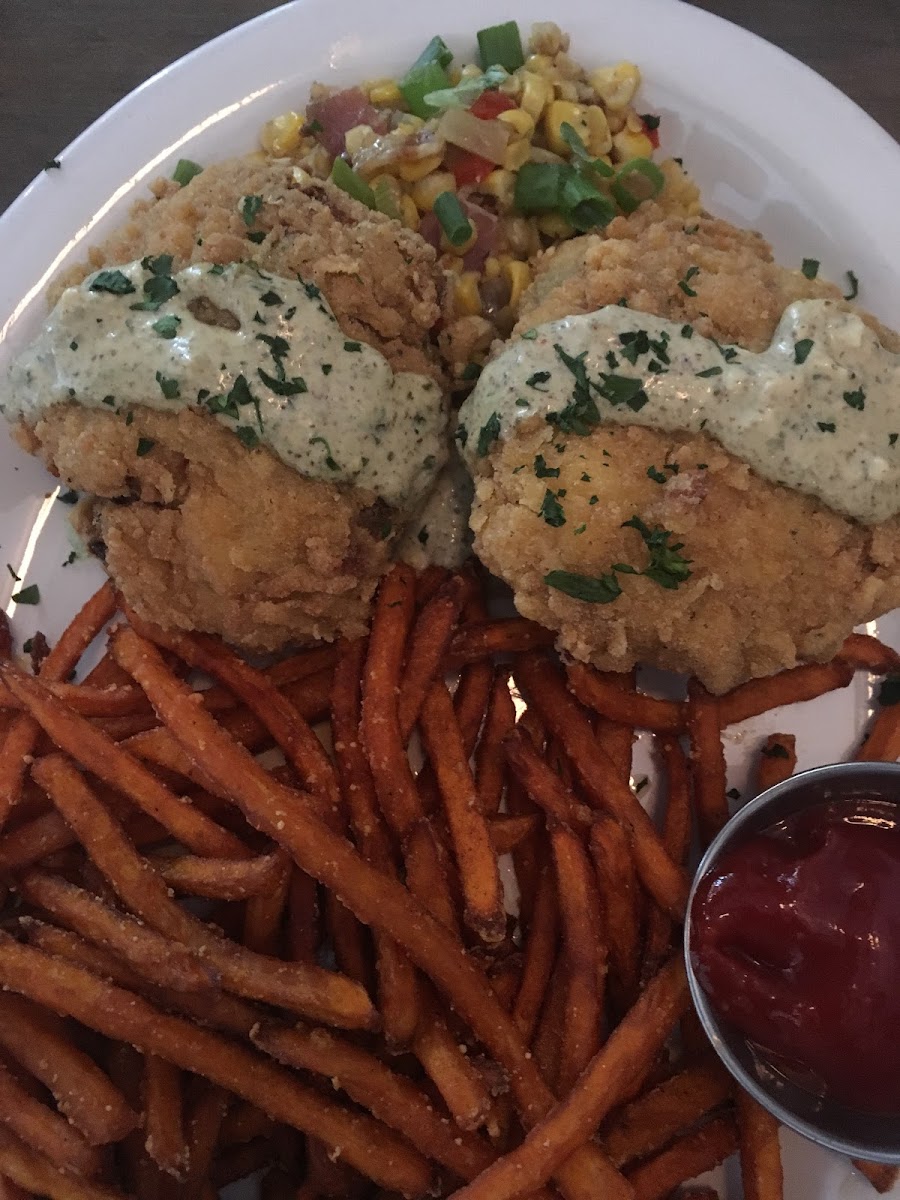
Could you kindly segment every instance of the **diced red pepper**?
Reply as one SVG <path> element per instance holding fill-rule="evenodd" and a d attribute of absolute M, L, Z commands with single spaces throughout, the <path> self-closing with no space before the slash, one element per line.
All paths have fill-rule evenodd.
<path fill-rule="evenodd" d="M 458 188 L 482 182 L 496 168 L 496 164 L 472 152 L 450 145 L 447 149 L 445 156 L 445 163 L 447 167 L 454 175 Z"/>
<path fill-rule="evenodd" d="M 470 107 L 469 111 L 478 118 L 485 120 L 494 119 L 501 113 L 517 107 L 514 100 L 508 96 L 496 90 L 489 90 L 482 93 Z"/>

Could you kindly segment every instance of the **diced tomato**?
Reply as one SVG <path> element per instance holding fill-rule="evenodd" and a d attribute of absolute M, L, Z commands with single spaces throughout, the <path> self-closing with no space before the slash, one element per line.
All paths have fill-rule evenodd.
<path fill-rule="evenodd" d="M 467 185 L 480 183 L 497 167 L 493 162 L 473 153 L 451 145 L 447 149 L 445 157 L 445 163 L 448 169 L 453 172 L 457 187 L 461 188 Z"/>
<path fill-rule="evenodd" d="M 495 90 L 489 90 L 482 93 L 470 107 L 469 111 L 478 118 L 488 120 L 496 118 L 500 113 L 516 108 L 516 102 L 508 96 Z"/>
<path fill-rule="evenodd" d="M 654 149 L 659 148 L 660 140 L 658 126 L 654 127 L 650 127 L 646 121 L 642 117 L 641 121 L 644 132 L 649 139 Z"/>

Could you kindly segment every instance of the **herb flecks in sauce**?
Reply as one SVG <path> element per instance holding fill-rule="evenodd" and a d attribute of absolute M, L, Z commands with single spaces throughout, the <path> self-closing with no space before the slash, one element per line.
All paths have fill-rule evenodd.
<path fill-rule="evenodd" d="M 855 314 L 828 300 L 801 300 L 786 308 L 769 348 L 759 353 L 719 346 L 684 325 L 614 306 L 537 327 L 533 339 L 514 341 L 486 365 L 479 380 L 460 410 L 461 430 L 479 430 L 491 414 L 499 415 L 501 440 L 510 436 L 519 421 L 542 416 L 567 435 L 586 436 L 600 423 L 635 424 L 665 431 L 706 432 L 765 478 L 816 497 L 837 512 L 869 524 L 900 514 L 900 463 L 889 439 L 900 423 L 900 357 L 882 347 L 873 331 Z M 668 361 L 664 372 L 650 371 L 646 356 L 637 355 L 632 375 L 610 374 L 606 354 L 644 343 L 642 333 L 650 342 L 664 342 Z M 528 379 L 540 370 L 551 372 L 539 393 L 530 388 L 532 405 L 524 411 L 516 405 Z"/>

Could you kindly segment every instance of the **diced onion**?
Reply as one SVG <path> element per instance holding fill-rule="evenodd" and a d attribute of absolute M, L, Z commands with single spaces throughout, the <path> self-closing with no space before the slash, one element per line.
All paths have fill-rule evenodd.
<path fill-rule="evenodd" d="M 498 120 L 482 120 L 465 109 L 449 109 L 442 116 L 437 128 L 438 134 L 448 142 L 488 160 L 498 165 L 502 165 L 512 129 L 509 125 Z"/>

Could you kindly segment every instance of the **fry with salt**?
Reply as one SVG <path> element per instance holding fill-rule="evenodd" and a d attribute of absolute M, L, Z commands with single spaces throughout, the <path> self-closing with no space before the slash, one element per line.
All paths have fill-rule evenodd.
<path fill-rule="evenodd" d="M 708 845 L 729 819 L 725 759 L 720 730 L 722 725 L 719 701 L 695 680 L 691 680 L 688 689 L 687 729 L 690 746 L 689 758 L 693 785 L 694 800 L 702 846 Z"/>
<path fill-rule="evenodd" d="M 738 1149 L 738 1140 L 735 1119 L 730 1116 L 722 1116 L 711 1121 L 696 1131 L 685 1135 L 664 1151 L 629 1173 L 628 1178 L 633 1187 L 635 1200 L 665 1200 L 679 1184 L 716 1167 Z"/>
<path fill-rule="evenodd" d="M 456 574 L 447 579 L 431 597 L 418 614 L 410 636 L 410 644 L 398 701 L 398 716 L 402 740 L 407 742 L 416 723 L 428 690 L 435 678 L 439 675 L 450 640 L 466 601 L 472 590 L 472 579 L 466 575 Z"/>
<path fill-rule="evenodd" d="M 0 1126 L 0 1173 L 29 1194 L 53 1200 L 128 1200 L 124 1193 L 96 1182 L 60 1172 L 56 1165 L 33 1148 L 28 1146 L 8 1130 Z"/>
<path fill-rule="evenodd" d="M 600 813 L 590 831 L 589 844 L 598 879 L 604 933 L 608 947 L 609 967 L 609 986 L 614 1006 L 620 1011 L 628 1009 L 637 994 L 640 968 L 640 922 L 639 895 L 633 860 L 625 831 L 614 819 Z"/>
<path fill-rule="evenodd" d="M 740 1166 L 744 1200 L 783 1200 L 784 1190 L 778 1120 L 741 1088 L 737 1088 L 735 1097 L 738 1121 Z"/>
<path fill-rule="evenodd" d="M 183 1131 L 183 1103 L 181 1074 L 176 1066 L 163 1059 L 151 1054 L 144 1059 L 143 1091 L 145 1148 L 148 1154 L 160 1169 L 180 1181 L 184 1181 L 188 1162 L 188 1152 Z"/>
<path fill-rule="evenodd" d="M 499 810 L 505 786 L 505 757 L 503 744 L 505 739 L 514 729 L 516 717 L 515 709 L 509 688 L 510 674 L 508 669 L 502 667 L 495 670 L 489 701 L 482 731 L 475 753 L 475 776 L 480 808 L 484 816 L 495 816 Z"/>
<path fill-rule="evenodd" d="M 638 693 L 631 688 L 622 688 L 620 679 L 610 673 L 599 672 L 588 664 L 573 661 L 566 666 L 569 687 L 579 701 L 606 719 L 632 728 L 645 729 L 660 733 L 677 734 L 686 728 L 686 707 L 683 703 L 660 699 Z"/>
<path fill-rule="evenodd" d="M 890 1191 L 900 1177 L 900 1167 L 888 1164 L 877 1163 L 866 1160 L 853 1158 L 852 1164 L 868 1181 L 879 1195 Z"/>
<path fill-rule="evenodd" d="M 772 676 L 751 680 L 719 698 L 720 714 L 723 727 L 735 724 L 778 707 L 814 699 L 822 695 L 848 686 L 853 678 L 854 667 L 846 662 L 835 660 L 827 664 L 811 663 L 788 669 Z"/>
<path fill-rule="evenodd" d="M 89 1178 L 99 1174 L 103 1162 L 99 1152 L 58 1113 L 31 1094 L 20 1084 L 8 1068 L 0 1061 L 0 1123 L 21 1139 L 24 1143 L 50 1160 L 58 1170 L 72 1172 Z"/>

